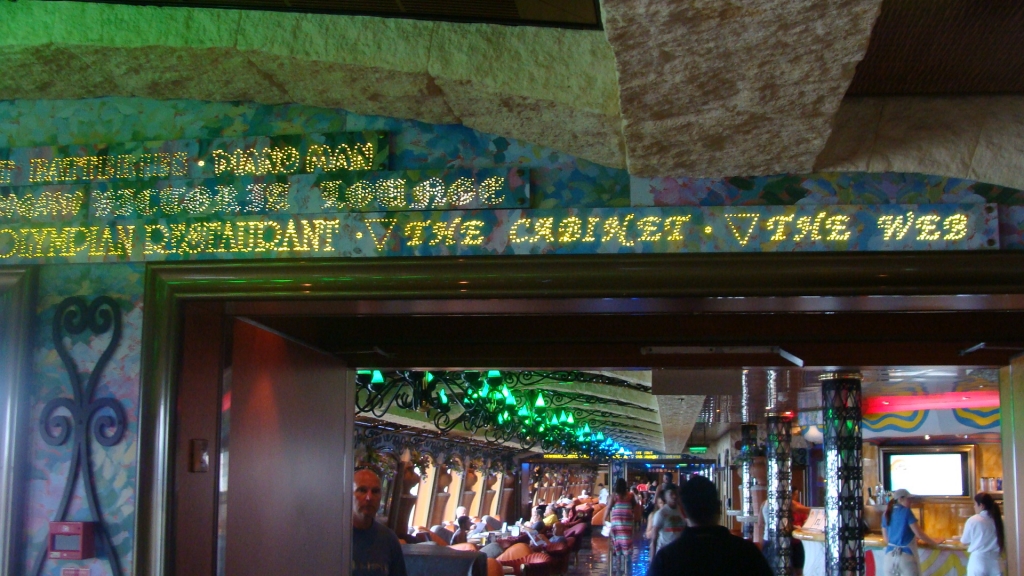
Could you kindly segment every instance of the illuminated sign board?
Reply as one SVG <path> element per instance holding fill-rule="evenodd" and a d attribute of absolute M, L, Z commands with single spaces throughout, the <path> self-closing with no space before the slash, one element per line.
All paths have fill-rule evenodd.
<path fill-rule="evenodd" d="M 386 171 L 387 144 L 384 133 L 368 132 L 288 137 L 203 141 L 173 141 L 72 150 L 52 148 L 10 150 L 0 158 L 0 223 L 62 222 L 72 220 L 220 218 L 227 219 L 254 215 L 315 214 L 417 210 L 520 208 L 529 206 L 528 173 L 525 169 L 475 170 L 471 169 Z"/>
<path fill-rule="evenodd" d="M 663 208 L 532 210 L 424 211 L 217 218 L 160 218 L 37 224 L 7 224 L 0 220 L 0 261 L 17 262 L 57 261 L 62 262 L 142 261 L 232 258 L 436 256 L 457 255 L 637 253 L 685 253 L 989 249 L 998 247 L 993 205 L 963 205 L 831 207 L 775 206 L 749 210 L 737 216 L 733 208 Z"/>
<path fill-rule="evenodd" d="M 333 257 L 450 256 L 545 254 L 960 250 L 998 249 L 998 210 L 991 204 L 829 206 L 819 205 L 530 210 L 529 171 L 523 168 L 386 171 L 387 136 L 379 131 L 332 134 L 0 150 L 0 263 L 83 262 Z"/>
<path fill-rule="evenodd" d="M 264 177 L 299 175 L 332 175 L 357 171 L 385 171 L 388 153 L 387 133 L 369 131 L 220 139 L 135 142 L 81 146 L 61 146 L 0 150 L 0 186 L 14 187 L 87 183 L 106 181 L 118 183 L 171 178 L 198 179 L 247 176 Z"/>
<path fill-rule="evenodd" d="M 662 454 L 649 451 L 638 451 L 633 453 L 617 454 L 613 455 L 613 458 L 627 460 L 679 460 L 683 459 L 683 455 L 679 454 Z"/>

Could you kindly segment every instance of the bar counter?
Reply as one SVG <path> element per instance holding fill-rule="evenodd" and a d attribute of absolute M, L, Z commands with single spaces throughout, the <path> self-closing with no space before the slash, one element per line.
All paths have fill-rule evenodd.
<path fill-rule="evenodd" d="M 934 546 L 919 543 L 918 554 L 923 576 L 965 576 L 967 560 L 966 546 L 956 541 L 947 541 Z M 793 531 L 793 537 L 803 541 L 805 552 L 804 576 L 825 576 L 825 566 L 824 533 L 798 530 Z M 869 533 L 864 539 L 866 568 L 864 576 L 882 576 L 883 572 L 885 544 L 881 533 Z"/>

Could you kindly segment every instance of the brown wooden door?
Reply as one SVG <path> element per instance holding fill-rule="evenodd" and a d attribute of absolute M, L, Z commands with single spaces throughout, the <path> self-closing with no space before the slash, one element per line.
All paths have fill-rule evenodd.
<path fill-rule="evenodd" d="M 179 411 L 178 466 L 176 473 L 175 573 L 181 575 L 267 576 L 280 574 L 333 575 L 346 572 L 350 562 L 354 375 L 337 358 L 295 342 L 244 320 L 224 320 L 217 310 L 186 310 L 186 339 L 192 324 L 192 342 L 183 346 Z M 211 465 L 208 473 L 190 471 L 192 438 L 199 436 L 209 441 Z M 222 377 L 211 378 L 210 371 L 216 370 Z"/>
<path fill-rule="evenodd" d="M 353 409 L 345 400 L 349 379 L 344 365 L 334 357 L 296 343 L 254 325 L 236 319 L 234 327 L 231 382 L 225 576 L 277 576 L 283 574 L 328 575 L 345 571 L 342 550 L 351 533 L 351 457 Z"/>

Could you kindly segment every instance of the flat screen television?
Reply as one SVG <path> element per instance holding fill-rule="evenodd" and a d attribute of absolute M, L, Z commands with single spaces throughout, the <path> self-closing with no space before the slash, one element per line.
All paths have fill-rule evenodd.
<path fill-rule="evenodd" d="M 883 485 L 886 490 L 905 489 L 915 496 L 969 497 L 974 495 L 974 446 L 914 447 L 908 446 L 898 447 L 888 446 L 881 448 L 881 470 Z"/>

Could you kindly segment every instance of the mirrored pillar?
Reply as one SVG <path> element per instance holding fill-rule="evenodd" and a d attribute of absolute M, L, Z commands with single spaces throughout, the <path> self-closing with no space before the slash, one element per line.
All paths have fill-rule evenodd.
<path fill-rule="evenodd" d="M 755 510 L 753 492 L 756 485 L 756 480 L 753 470 L 753 454 L 756 450 L 757 444 L 757 426 L 753 424 L 743 424 L 741 428 L 741 453 L 743 457 L 741 464 L 741 485 L 740 489 L 741 507 L 742 535 L 744 539 L 753 540 L 755 531 L 757 510 Z"/>
<path fill-rule="evenodd" d="M 861 423 L 861 375 L 857 372 L 824 373 L 820 378 L 822 389 L 822 404 L 824 427 L 824 452 L 826 468 L 825 513 L 825 536 L 826 576 L 863 576 L 865 572 L 865 560 L 861 527 L 863 512 L 862 434 Z"/>
<path fill-rule="evenodd" d="M 752 459 L 757 446 L 757 426 L 752 424 L 753 418 L 750 389 L 751 383 L 749 370 L 743 370 L 741 384 L 742 388 L 740 400 L 741 404 L 740 408 L 742 425 L 741 426 L 740 454 L 742 458 L 741 467 L 740 506 L 743 538 L 752 541 L 754 537 L 756 514 L 753 493 L 756 482 L 753 472 L 753 463 Z"/>
<path fill-rule="evenodd" d="M 768 414 L 766 421 L 766 455 L 767 477 L 766 524 L 764 548 L 774 574 L 778 576 L 788 576 L 792 574 L 791 551 L 792 520 L 791 507 L 792 496 L 791 479 L 791 414 Z"/>

